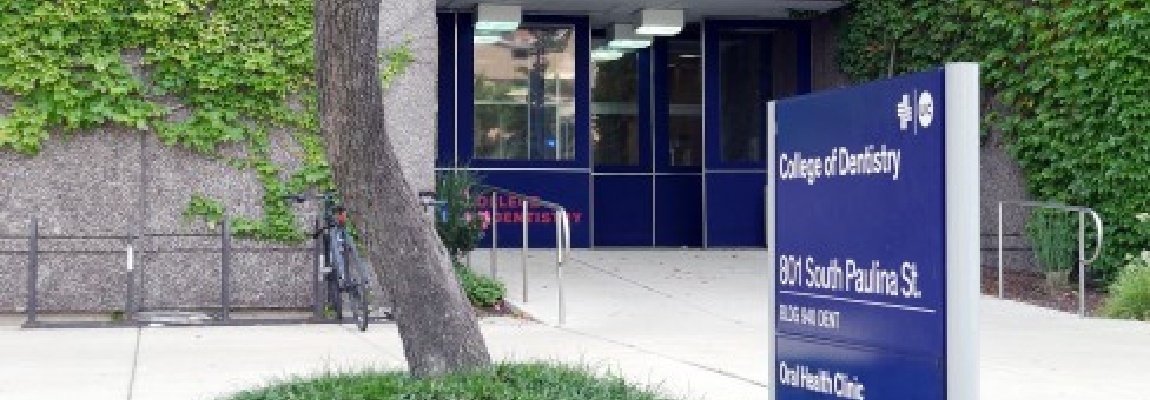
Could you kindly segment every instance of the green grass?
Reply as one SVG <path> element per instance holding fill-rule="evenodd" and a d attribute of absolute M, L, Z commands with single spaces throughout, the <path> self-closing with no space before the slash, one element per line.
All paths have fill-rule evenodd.
<path fill-rule="evenodd" d="M 228 400 L 459 400 L 667 400 L 665 398 L 611 375 L 601 376 L 582 368 L 545 364 L 506 364 L 495 366 L 488 370 L 428 379 L 415 379 L 402 372 L 371 372 L 324 375 L 316 378 L 298 379 L 272 385 L 266 388 L 238 393 L 224 398 Z"/>

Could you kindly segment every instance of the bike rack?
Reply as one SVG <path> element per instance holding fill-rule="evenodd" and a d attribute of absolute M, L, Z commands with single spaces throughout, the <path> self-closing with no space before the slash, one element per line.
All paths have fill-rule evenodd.
<path fill-rule="evenodd" d="M 558 299 L 559 325 L 564 325 L 566 320 L 566 306 L 563 279 L 563 267 L 571 251 L 571 244 L 570 221 L 566 208 L 556 203 L 541 200 L 537 198 L 494 186 L 482 185 L 474 185 L 474 191 L 490 193 L 491 199 L 491 262 L 490 271 L 492 278 L 498 278 L 497 237 L 497 228 L 498 224 L 495 220 L 497 209 L 497 195 L 504 195 L 519 199 L 521 204 L 522 222 L 521 227 L 523 240 L 521 246 L 522 287 L 523 301 L 527 303 L 529 294 L 528 283 L 528 252 L 529 244 L 528 221 L 528 204 L 535 204 L 551 209 L 555 215 L 556 237 L 556 271 Z"/>
<path fill-rule="evenodd" d="M 28 236 L 27 287 L 25 311 L 26 320 L 23 326 L 27 328 L 137 326 L 146 323 L 135 318 L 139 310 L 135 301 L 137 294 L 136 248 L 135 241 L 142 237 L 209 237 L 218 236 L 220 241 L 220 310 L 217 318 L 197 323 L 201 325 L 266 325 L 335 322 L 323 318 L 320 296 L 320 256 L 322 245 L 317 241 L 309 248 L 238 249 L 233 246 L 231 223 L 226 214 L 221 221 L 221 232 L 217 234 L 150 234 L 123 236 L 85 236 L 41 235 L 38 217 L 31 219 Z M 125 279 L 126 285 L 123 322 L 49 322 L 41 320 L 39 299 L 40 257 L 43 253 L 64 254 L 111 254 L 122 253 L 125 257 Z M 249 253 L 261 251 L 279 251 L 296 252 L 305 251 L 314 255 L 312 273 L 312 318 L 248 319 L 233 319 L 232 291 L 233 257 L 236 253 Z M 41 251 L 40 244 L 41 239 L 68 240 L 99 239 L 106 240 L 122 239 L 126 241 L 123 251 Z M 215 249 L 197 248 L 167 250 L 160 253 L 216 253 Z M 19 238 L 19 236 L 0 236 L 6 238 Z"/>
<path fill-rule="evenodd" d="M 1098 259 L 1102 251 L 1104 235 L 1103 230 L 1104 226 L 1101 217 L 1092 208 L 1065 205 L 1059 203 L 1027 201 L 999 201 L 998 206 L 998 241 L 997 252 L 998 258 L 997 262 L 998 274 L 998 298 L 1004 298 L 1004 286 L 1003 275 L 1004 271 L 1003 258 L 1003 210 L 1006 203 L 1020 206 L 1024 208 L 1037 208 L 1052 209 L 1077 213 L 1079 218 L 1078 228 L 1078 258 L 1077 262 L 1079 282 L 1079 317 L 1086 317 L 1085 300 L 1085 275 L 1086 267 Z M 1085 258 L 1085 217 L 1088 213 L 1092 217 L 1096 230 L 1096 242 L 1094 253 L 1089 259 Z"/>

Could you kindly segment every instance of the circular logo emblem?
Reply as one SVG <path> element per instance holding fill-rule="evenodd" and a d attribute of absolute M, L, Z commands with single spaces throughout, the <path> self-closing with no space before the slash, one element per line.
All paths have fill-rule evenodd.
<path fill-rule="evenodd" d="M 925 91 L 920 94 L 918 101 L 918 122 L 922 128 L 929 128 L 933 121 L 934 108 L 933 97 L 929 92 Z"/>

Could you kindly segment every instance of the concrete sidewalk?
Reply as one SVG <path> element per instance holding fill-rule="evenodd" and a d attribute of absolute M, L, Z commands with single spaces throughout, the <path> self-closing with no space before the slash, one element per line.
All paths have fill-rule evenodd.
<path fill-rule="evenodd" d="M 652 385 L 681 398 L 753 400 L 768 399 L 767 296 L 766 255 L 761 251 L 576 251 L 564 271 L 564 287 L 568 303 L 566 324 L 559 327 L 554 252 L 533 251 L 528 263 L 530 302 L 522 303 L 518 251 L 500 251 L 500 277 L 508 283 L 511 300 L 540 319 L 540 323 L 503 318 L 483 320 L 483 330 L 492 354 L 501 360 L 554 360 L 612 369 L 637 382 Z M 366 333 L 335 325 L 255 327 L 175 327 L 21 330 L 13 320 L 0 322 L 0 399 L 211 399 L 287 377 L 366 368 L 401 369 L 404 364 L 401 345 L 394 325 L 375 325 Z M 1120 321 L 1088 320 L 1024 305 L 984 298 L 982 302 L 982 386 L 983 400 L 1046 399 L 1145 398 L 1141 384 L 1150 365 L 1150 324 Z M 472 258 L 477 270 L 487 274 L 489 257 L 481 251 Z"/>

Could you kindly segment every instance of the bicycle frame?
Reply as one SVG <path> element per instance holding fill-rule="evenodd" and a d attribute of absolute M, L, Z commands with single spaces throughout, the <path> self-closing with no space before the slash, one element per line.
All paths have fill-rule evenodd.
<path fill-rule="evenodd" d="M 328 281 L 328 300 L 335 308 L 337 315 L 342 315 L 341 298 L 343 293 L 347 293 L 352 303 L 353 313 L 360 322 L 360 330 L 366 330 L 369 308 L 370 275 L 364 264 L 352 237 L 346 227 L 345 209 L 336 203 L 334 194 L 327 193 L 312 197 L 320 202 L 320 215 L 317 219 L 315 237 L 323 243 L 324 250 L 321 254 L 327 260 L 321 260 L 320 264 L 327 267 L 324 271 L 324 281 Z M 286 197 L 297 202 L 307 201 L 308 197 L 300 195 L 291 195 Z"/>

